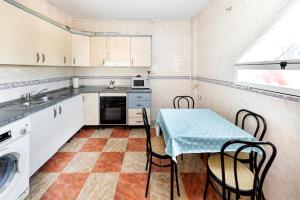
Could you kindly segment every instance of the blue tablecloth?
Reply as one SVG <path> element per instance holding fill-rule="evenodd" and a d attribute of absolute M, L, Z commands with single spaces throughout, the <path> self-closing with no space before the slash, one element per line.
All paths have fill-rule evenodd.
<path fill-rule="evenodd" d="M 234 139 L 252 141 L 256 140 L 253 136 L 243 130 L 221 116 L 209 109 L 161 109 L 157 116 L 157 123 L 162 130 L 166 146 L 165 152 L 169 155 L 176 161 L 176 156 L 187 153 L 209 153 L 220 152 L 221 148 L 225 142 Z M 233 145 L 226 149 L 228 151 L 234 151 L 238 147 Z"/>

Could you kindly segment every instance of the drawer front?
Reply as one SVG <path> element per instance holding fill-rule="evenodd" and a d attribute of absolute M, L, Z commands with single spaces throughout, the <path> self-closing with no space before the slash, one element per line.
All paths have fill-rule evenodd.
<path fill-rule="evenodd" d="M 142 109 L 143 107 L 148 108 L 152 107 L 151 106 L 151 101 L 129 101 L 129 109 Z"/>
<path fill-rule="evenodd" d="M 133 118 L 141 118 L 142 116 L 142 109 L 129 109 L 128 112 L 128 117 Z M 150 109 L 146 109 L 148 118 L 150 118 Z"/>
<path fill-rule="evenodd" d="M 133 126 L 143 126 L 144 125 L 143 120 L 142 118 L 129 118 L 128 121 L 128 125 Z M 148 118 L 149 122 L 150 125 L 150 118 Z"/>
<path fill-rule="evenodd" d="M 151 93 L 129 93 L 129 100 L 132 101 L 150 101 L 151 99 Z"/>

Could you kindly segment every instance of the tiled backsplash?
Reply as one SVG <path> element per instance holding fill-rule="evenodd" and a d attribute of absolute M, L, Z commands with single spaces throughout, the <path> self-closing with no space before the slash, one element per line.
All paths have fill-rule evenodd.
<path fill-rule="evenodd" d="M 0 69 L 0 102 L 8 101 L 13 99 L 20 98 L 24 94 L 29 92 L 38 91 L 45 88 L 48 88 L 48 90 L 52 90 L 70 86 L 71 83 L 70 80 L 73 75 L 73 69 L 70 67 L 40 67 L 32 66 L 34 67 L 25 66 L 5 67 L 1 66 Z"/>

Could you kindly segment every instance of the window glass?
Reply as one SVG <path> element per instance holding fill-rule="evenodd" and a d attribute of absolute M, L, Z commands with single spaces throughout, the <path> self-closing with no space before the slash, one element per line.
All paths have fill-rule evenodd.
<path fill-rule="evenodd" d="M 251 48 L 239 59 L 238 64 L 246 63 L 267 62 L 273 61 L 296 60 L 300 60 L 300 27 L 299 23 L 300 15 L 300 1 L 296 0 L 290 7 L 268 31 L 256 42 L 252 48 Z"/>
<path fill-rule="evenodd" d="M 296 89 L 300 89 L 300 70 L 263 70 L 257 69 L 259 70 L 249 69 L 238 69 L 237 72 L 237 81 L 264 85 L 273 86 L 284 88 Z"/>

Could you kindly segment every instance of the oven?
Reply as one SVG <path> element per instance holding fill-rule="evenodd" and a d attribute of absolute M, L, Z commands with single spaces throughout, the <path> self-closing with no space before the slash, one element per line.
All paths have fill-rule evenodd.
<path fill-rule="evenodd" d="M 100 125 L 126 125 L 127 123 L 127 117 L 126 112 L 127 114 L 126 97 L 126 93 L 101 93 L 100 96 Z"/>

